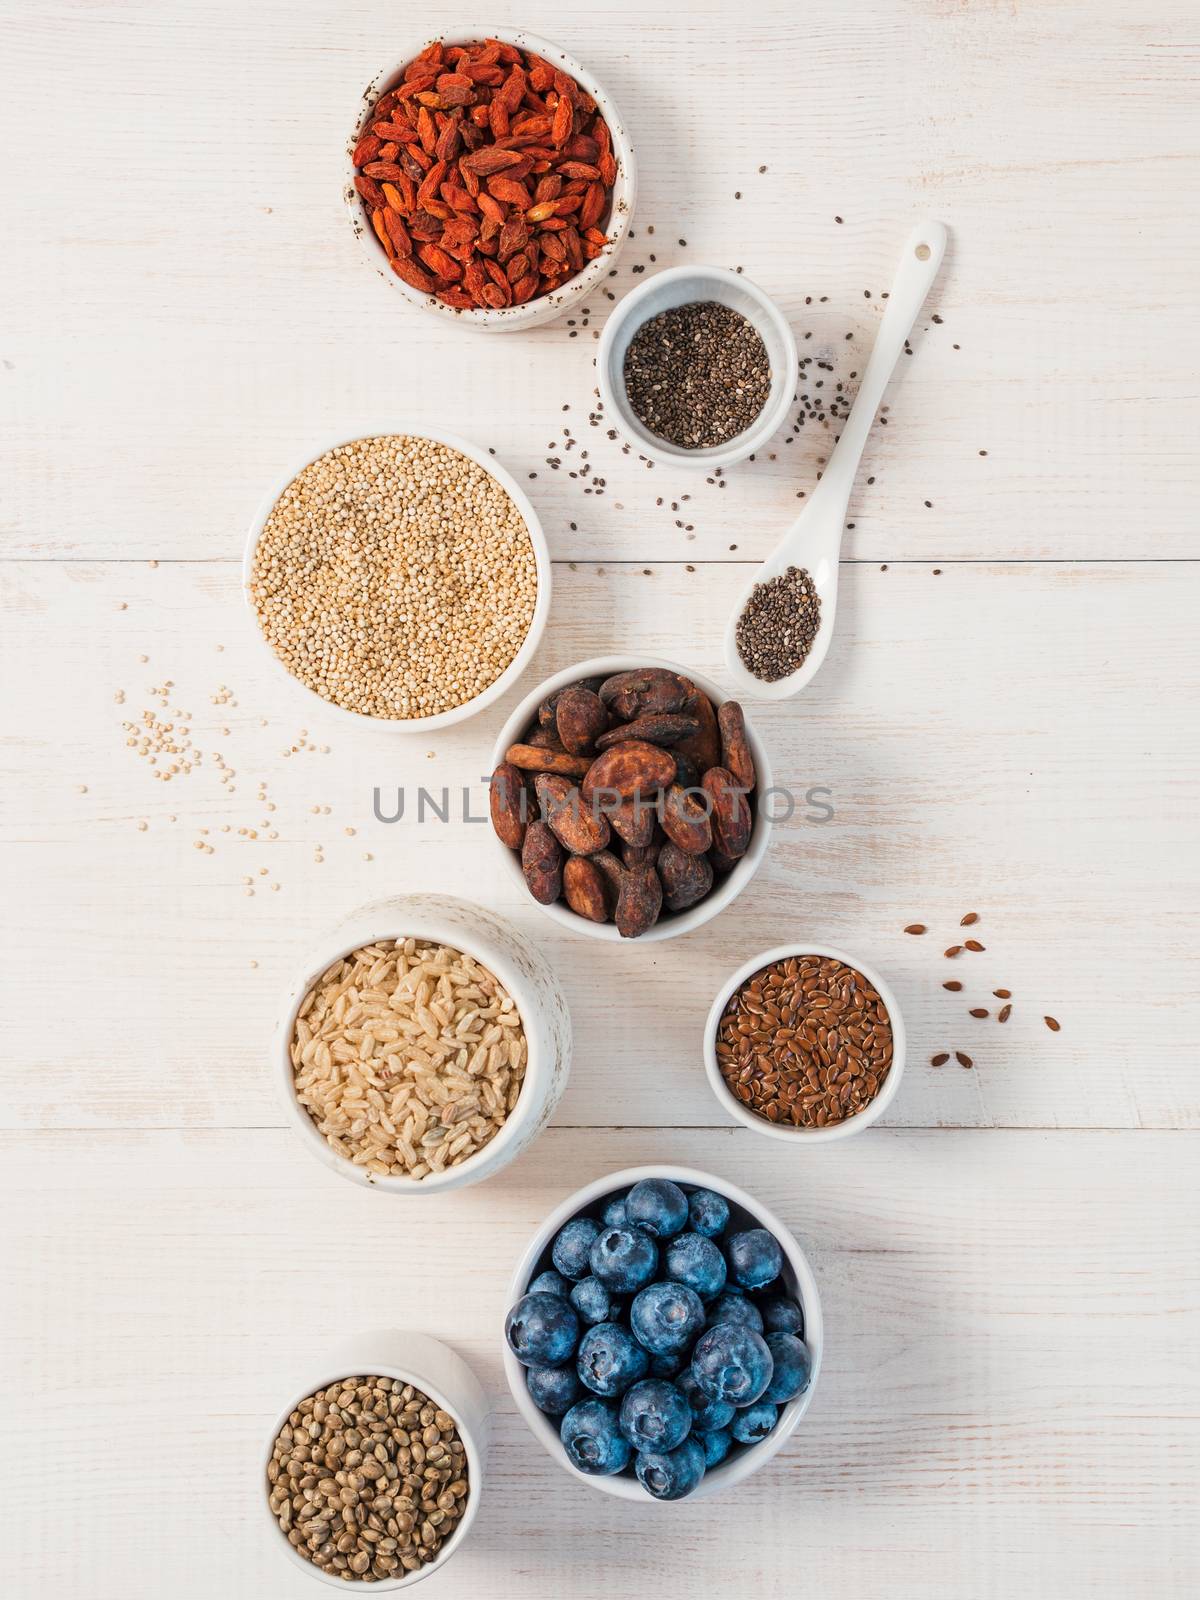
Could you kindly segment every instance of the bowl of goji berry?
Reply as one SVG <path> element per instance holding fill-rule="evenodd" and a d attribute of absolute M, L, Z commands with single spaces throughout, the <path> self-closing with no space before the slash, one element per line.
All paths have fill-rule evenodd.
<path fill-rule="evenodd" d="M 375 77 L 364 93 L 362 112 L 349 146 L 346 200 L 354 230 L 373 268 L 412 302 L 435 314 L 490 331 L 522 328 L 550 320 L 584 298 L 610 270 L 630 228 L 637 185 L 634 158 L 625 124 L 611 97 L 587 70 L 559 47 L 523 30 L 498 30 L 484 38 L 443 34 Z"/>

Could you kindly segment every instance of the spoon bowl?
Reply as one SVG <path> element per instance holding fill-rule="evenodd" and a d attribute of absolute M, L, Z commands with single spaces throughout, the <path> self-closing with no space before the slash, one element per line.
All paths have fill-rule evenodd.
<path fill-rule="evenodd" d="M 823 474 L 806 507 L 773 552 L 743 586 L 734 603 L 725 632 L 725 666 L 738 696 L 763 700 L 782 700 L 792 697 L 808 685 L 822 665 L 831 642 L 836 611 L 840 551 L 849 499 L 872 423 L 909 334 L 941 266 L 948 240 L 947 228 L 938 221 L 926 220 L 914 228 L 905 244 L 879 331 L 853 407 Z M 737 624 L 756 586 L 783 575 L 790 566 L 806 568 L 820 601 L 819 627 L 807 655 L 795 672 L 772 683 L 751 674 L 741 658 L 736 641 Z"/>

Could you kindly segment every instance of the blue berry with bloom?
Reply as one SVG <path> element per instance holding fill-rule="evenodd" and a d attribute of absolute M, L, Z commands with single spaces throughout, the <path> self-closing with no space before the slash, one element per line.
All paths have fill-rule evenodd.
<path fill-rule="evenodd" d="M 630 1224 L 657 1239 L 669 1238 L 682 1231 L 688 1220 L 688 1199 L 678 1185 L 667 1179 L 645 1179 L 634 1185 L 626 1198 L 626 1210 Z"/>
<path fill-rule="evenodd" d="M 706 1323 L 710 1327 L 723 1323 L 735 1323 L 749 1327 L 760 1334 L 763 1330 L 763 1319 L 759 1308 L 740 1291 L 726 1289 L 707 1309 Z"/>
<path fill-rule="evenodd" d="M 652 1354 L 667 1354 L 683 1351 L 690 1346 L 704 1326 L 704 1307 L 695 1291 L 682 1284 L 661 1280 L 647 1286 L 635 1298 L 630 1310 L 630 1326 L 639 1343 Z"/>
<path fill-rule="evenodd" d="M 653 1240 L 645 1232 L 632 1228 L 609 1228 L 600 1232 L 591 1248 L 590 1265 L 592 1274 L 614 1293 L 623 1294 L 635 1293 L 654 1278 L 658 1265 L 658 1250 Z"/>
<path fill-rule="evenodd" d="M 625 1393 L 620 1407 L 619 1424 L 623 1434 L 637 1450 L 672 1450 L 686 1438 L 692 1428 L 692 1413 L 687 1401 L 676 1386 L 663 1380 L 647 1379 L 635 1384 Z"/>
<path fill-rule="evenodd" d="M 725 1400 L 738 1407 L 749 1406 L 766 1392 L 773 1373 L 773 1359 L 769 1348 L 761 1335 L 743 1325 L 725 1322 L 709 1329 L 697 1340 L 692 1353 L 691 1372 L 701 1390 L 711 1398 Z"/>
<path fill-rule="evenodd" d="M 553 1243 L 551 1254 L 554 1267 L 567 1279 L 577 1281 L 587 1276 L 590 1269 L 590 1251 L 600 1231 L 600 1225 L 591 1217 L 577 1217 L 568 1222 L 559 1232 Z"/>
<path fill-rule="evenodd" d="M 766 1342 L 774 1364 L 771 1381 L 763 1398 L 776 1403 L 786 1403 L 804 1391 L 810 1382 L 812 1365 L 811 1355 L 806 1344 L 791 1333 L 767 1333 Z"/>
<path fill-rule="evenodd" d="M 579 1340 L 579 1320 L 575 1310 L 568 1301 L 557 1295 L 531 1293 L 525 1295 L 507 1314 L 505 1330 L 507 1343 L 519 1362 L 529 1367 L 558 1367 L 571 1357 Z"/>
<path fill-rule="evenodd" d="M 713 1240 L 694 1232 L 685 1232 L 674 1237 L 667 1243 L 663 1255 L 663 1263 L 667 1277 L 691 1287 L 704 1301 L 713 1300 L 724 1289 L 727 1273 L 726 1262 L 720 1250 Z"/>
<path fill-rule="evenodd" d="M 736 1284 L 748 1290 L 763 1288 L 777 1278 L 782 1266 L 782 1251 L 774 1236 L 761 1227 L 735 1233 L 728 1238 L 726 1250 L 730 1275 Z"/>
<path fill-rule="evenodd" d="M 596 1277 L 589 1276 L 573 1286 L 570 1292 L 570 1300 L 584 1323 L 596 1324 L 612 1319 L 612 1298 L 606 1286 Z"/>
<path fill-rule="evenodd" d="M 570 1298 L 571 1284 L 559 1273 L 551 1269 L 547 1269 L 538 1275 L 528 1286 L 527 1293 L 545 1293 L 559 1296 L 563 1298 Z"/>
<path fill-rule="evenodd" d="M 582 1392 L 574 1364 L 550 1368 L 532 1368 L 527 1370 L 527 1384 L 530 1396 L 539 1409 L 551 1416 L 563 1416 L 578 1399 Z"/>
<path fill-rule="evenodd" d="M 707 1433 L 728 1428 L 735 1414 L 735 1407 L 727 1401 L 709 1397 L 699 1386 L 690 1370 L 679 1374 L 676 1385 L 686 1398 L 692 1411 L 694 1432 Z"/>
<path fill-rule="evenodd" d="M 587 1329 L 579 1343 L 577 1359 L 578 1375 L 585 1386 L 595 1393 L 607 1398 L 617 1397 L 646 1374 L 649 1362 L 646 1351 L 624 1327 L 614 1323 L 603 1323 Z"/>
<path fill-rule="evenodd" d="M 732 1443 L 732 1436 L 728 1427 L 695 1435 L 704 1450 L 706 1467 L 710 1469 L 718 1465 L 728 1456 Z"/>
<path fill-rule="evenodd" d="M 778 1416 L 778 1406 L 766 1400 L 761 1400 L 736 1412 L 730 1429 L 733 1439 L 744 1444 L 758 1443 L 767 1436 L 774 1427 Z"/>
<path fill-rule="evenodd" d="M 699 1189 L 692 1192 L 688 1198 L 689 1223 L 692 1231 L 706 1237 L 715 1238 L 723 1233 L 728 1224 L 730 1213 L 729 1203 L 722 1196 L 711 1190 Z"/>
<path fill-rule="evenodd" d="M 608 1475 L 620 1472 L 628 1463 L 633 1450 L 619 1430 L 617 1406 L 606 1400 L 587 1399 L 573 1406 L 564 1416 L 560 1429 L 560 1436 L 569 1460 L 581 1472 L 596 1475 Z"/>
<path fill-rule="evenodd" d="M 685 1497 L 697 1488 L 705 1472 L 705 1451 L 697 1440 L 689 1437 L 671 1451 L 642 1451 L 635 1457 L 635 1469 L 639 1482 L 654 1498 L 662 1500 L 675 1500 Z"/>
<path fill-rule="evenodd" d="M 758 1302 L 762 1317 L 764 1331 L 768 1333 L 787 1333 L 803 1338 L 804 1319 L 801 1307 L 795 1300 L 783 1295 L 768 1295 L 762 1297 Z"/>
<path fill-rule="evenodd" d="M 609 1199 L 604 1206 L 602 1214 L 604 1226 L 622 1228 L 628 1225 L 625 1192 Z"/>

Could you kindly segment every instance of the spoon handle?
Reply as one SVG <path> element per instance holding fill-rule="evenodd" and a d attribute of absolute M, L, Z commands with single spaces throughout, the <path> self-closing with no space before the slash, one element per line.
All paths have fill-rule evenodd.
<path fill-rule="evenodd" d="M 914 228 L 904 246 L 884 314 L 852 410 L 816 489 L 811 496 L 808 505 L 840 503 L 843 507 L 849 499 L 864 448 L 885 390 L 910 332 L 940 268 L 949 236 L 945 225 L 928 218 Z"/>

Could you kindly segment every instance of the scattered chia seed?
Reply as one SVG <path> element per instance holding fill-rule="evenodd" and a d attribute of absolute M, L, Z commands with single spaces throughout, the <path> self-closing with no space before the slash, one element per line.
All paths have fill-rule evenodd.
<path fill-rule="evenodd" d="M 648 320 L 636 333 L 625 356 L 624 376 L 629 403 L 640 421 L 653 433 L 680 448 L 695 449 L 718 447 L 746 430 L 761 413 L 770 392 L 771 374 L 764 342 L 749 321 L 731 308 L 708 300 L 672 308 Z"/>
<path fill-rule="evenodd" d="M 735 636 L 739 655 L 749 671 L 763 682 L 776 682 L 791 675 L 803 664 L 820 627 L 820 601 L 808 570 L 790 566 L 784 574 L 755 586 L 737 623 Z"/>

